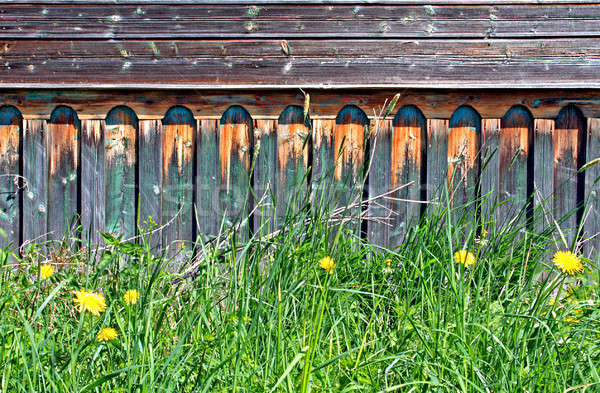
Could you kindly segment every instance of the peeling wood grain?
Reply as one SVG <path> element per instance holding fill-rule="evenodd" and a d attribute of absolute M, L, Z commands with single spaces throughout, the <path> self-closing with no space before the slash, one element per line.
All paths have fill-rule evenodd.
<path fill-rule="evenodd" d="M 397 215 L 393 216 L 390 241 L 393 246 L 401 244 L 410 225 L 415 225 L 419 221 L 422 204 L 407 201 L 419 201 L 423 199 L 422 191 L 425 184 L 425 174 L 421 171 L 425 156 L 427 126 L 425 118 L 420 110 L 413 104 L 399 109 L 393 121 L 393 129 L 391 153 L 391 189 L 413 182 L 412 185 L 405 187 L 394 193 L 393 197 L 398 198 L 392 202 L 393 210 Z"/>
<path fill-rule="evenodd" d="M 335 119 L 319 119 L 313 121 L 312 144 L 313 149 L 312 156 L 312 194 L 313 208 L 321 208 L 331 203 L 332 193 L 329 192 L 333 186 L 333 179 L 335 167 L 335 156 L 333 142 L 334 139 Z"/>
<path fill-rule="evenodd" d="M 499 152 L 498 199 L 501 204 L 498 209 L 498 216 L 499 224 L 506 223 L 518 216 L 521 220 L 526 219 L 529 197 L 532 192 L 530 174 L 530 168 L 533 158 L 530 154 L 533 141 L 533 118 L 528 110 L 522 106 L 515 106 L 509 110 L 501 120 L 500 145 Z"/>
<path fill-rule="evenodd" d="M 108 232 L 128 238 L 133 237 L 136 233 L 136 212 L 137 208 L 136 199 L 136 170 L 138 119 L 134 112 L 126 106 L 120 106 L 113 108 L 106 116 L 106 126 L 104 138 L 105 158 L 104 164 L 106 177 L 105 182 L 105 201 L 106 205 L 105 228 Z"/>
<path fill-rule="evenodd" d="M 169 109 L 163 120 L 162 137 L 162 225 L 174 218 L 174 222 L 162 229 L 163 246 L 171 248 L 171 255 L 191 246 L 189 242 L 194 240 L 193 203 L 194 179 L 193 164 L 195 146 L 196 122 L 191 111 L 186 107 L 177 106 Z M 189 256 L 186 251 L 181 257 Z"/>
<path fill-rule="evenodd" d="M 583 173 L 578 173 L 578 169 L 585 163 L 585 138 L 587 126 L 584 116 L 576 106 L 568 105 L 562 109 L 555 121 L 555 128 L 553 133 L 554 161 L 554 213 L 556 220 L 571 214 L 560 224 L 570 241 L 574 238 L 581 213 L 579 209 L 581 208 L 580 202 L 584 196 Z"/>
<path fill-rule="evenodd" d="M 584 230 L 587 236 L 592 238 L 586 243 L 584 248 L 587 256 L 591 258 L 597 258 L 600 254 L 600 165 L 595 165 L 585 171 L 585 198 L 587 214 Z M 587 125 L 587 138 L 586 147 L 587 149 L 586 160 L 589 161 L 600 157 L 600 118 L 589 118 Z"/>
<path fill-rule="evenodd" d="M 19 162 L 19 158 L 21 150 L 22 128 L 23 119 L 19 111 L 15 107 L 9 106 L 2 106 L 0 109 L 0 247 L 4 247 L 10 245 L 14 248 L 20 244 L 20 225 L 21 209 L 20 205 L 21 191 L 23 183 L 20 177 L 21 174 Z"/>
<path fill-rule="evenodd" d="M 483 206 L 482 217 L 490 217 L 490 220 L 494 220 L 494 213 L 497 209 L 498 197 L 498 176 L 500 172 L 500 145 L 501 119 L 482 119 L 481 176 L 481 193 L 483 200 Z M 483 223 L 484 227 L 489 227 L 495 223 L 493 221 L 488 223 Z"/>
<path fill-rule="evenodd" d="M 238 105 L 232 105 L 221 116 L 219 131 L 219 153 L 221 182 L 220 189 L 220 209 L 221 215 L 225 214 L 227 227 L 243 222 L 252 207 L 249 194 L 250 176 L 250 163 L 252 150 L 253 121 L 247 110 Z M 243 225 L 238 232 L 238 236 L 242 239 L 248 236 L 251 225 Z"/>
<path fill-rule="evenodd" d="M 440 201 L 444 201 L 445 192 L 447 188 L 448 164 L 448 143 L 449 121 L 444 119 L 427 119 L 427 161 L 426 165 L 427 181 L 427 200 L 431 202 Z M 434 205 L 430 205 L 430 208 L 434 208 Z"/>
<path fill-rule="evenodd" d="M 392 183 L 391 175 L 392 171 L 391 167 L 392 149 L 392 120 L 380 120 L 370 147 L 371 166 L 370 171 L 370 175 L 368 180 L 369 198 L 373 198 L 389 191 Z M 367 224 L 367 236 L 369 240 L 375 244 L 386 247 L 390 247 L 390 224 L 392 203 L 389 199 L 385 198 L 373 202 L 368 205 L 368 216 L 381 218 L 379 221 L 369 220 Z"/>
<path fill-rule="evenodd" d="M 277 194 L 279 185 L 278 176 L 279 169 L 278 140 L 278 124 L 277 120 L 254 120 L 254 146 L 256 157 L 256 161 L 253 174 L 253 184 L 255 203 L 264 198 L 263 202 L 258 208 L 253 218 L 254 232 L 267 234 L 272 232 L 277 228 L 278 218 L 275 213 L 278 200 Z"/>
<path fill-rule="evenodd" d="M 105 205 L 105 182 L 111 180 L 105 177 L 105 150 L 104 146 L 105 134 L 105 120 L 81 120 L 81 221 L 84 240 L 85 239 L 89 240 L 92 245 L 101 244 L 102 239 L 99 231 L 105 231 L 105 216 L 120 213 L 109 210 L 114 207 Z M 115 177 L 119 174 L 113 174 Z"/>
<path fill-rule="evenodd" d="M 163 125 L 161 120 L 139 120 L 139 159 L 138 163 L 139 195 L 139 208 L 140 210 L 138 219 L 140 226 L 146 230 L 154 231 L 163 221 L 162 216 L 162 189 L 163 191 L 162 164 L 163 155 L 162 150 L 162 135 Z M 149 243 L 159 248 L 162 246 L 162 234 L 159 229 L 150 236 Z"/>
<path fill-rule="evenodd" d="M 78 193 L 79 171 L 79 141 L 80 121 L 72 108 L 64 106 L 59 106 L 52 112 L 48 126 L 47 140 L 48 176 L 48 232 L 51 239 L 61 239 L 64 235 L 69 234 L 76 228 L 79 222 L 78 216 L 80 199 Z"/>
<path fill-rule="evenodd" d="M 195 214 L 197 226 L 197 233 L 204 240 L 216 236 L 219 232 L 221 221 L 219 206 L 219 193 L 217 192 L 220 184 L 219 161 L 219 124 L 218 120 L 197 120 L 196 153 L 197 160 L 196 165 L 196 209 Z"/>
<path fill-rule="evenodd" d="M 27 187 L 24 191 L 23 202 L 23 240 L 30 240 L 35 239 L 40 243 L 45 242 L 48 225 L 47 219 L 48 213 L 48 207 L 47 192 L 48 188 L 47 141 L 48 126 L 46 120 L 24 120 L 23 145 L 23 175 L 27 182 Z"/>
<path fill-rule="evenodd" d="M 553 212 L 554 172 L 554 165 L 550 165 L 554 160 L 554 143 L 553 138 L 555 123 L 553 119 L 535 119 L 534 122 L 534 175 L 533 179 L 534 197 L 534 212 L 533 221 L 536 232 L 541 232 L 550 225 Z"/>
<path fill-rule="evenodd" d="M 450 186 L 450 193 L 454 206 L 459 206 L 475 200 L 478 196 L 478 189 L 480 162 L 480 151 L 481 117 L 474 109 L 468 106 L 461 106 L 454 113 L 450 119 L 449 123 L 448 146 L 448 182 Z"/>

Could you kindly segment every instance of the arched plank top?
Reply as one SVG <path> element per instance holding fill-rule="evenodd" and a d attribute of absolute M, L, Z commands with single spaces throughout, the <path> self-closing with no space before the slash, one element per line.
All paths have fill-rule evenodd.
<path fill-rule="evenodd" d="M 0 107 L 0 126 L 9 125 L 20 125 L 22 120 L 22 115 L 20 111 L 16 107 L 12 106 L 5 105 Z"/>
<path fill-rule="evenodd" d="M 243 107 L 239 105 L 232 105 L 224 112 L 220 120 L 220 125 L 231 124 L 247 124 L 250 128 L 252 125 L 252 118 L 249 112 Z"/>
<path fill-rule="evenodd" d="M 137 116 L 133 110 L 127 106 L 121 105 L 113 108 L 109 111 L 106 117 L 106 125 L 131 125 L 137 128 L 138 120 Z"/>
<path fill-rule="evenodd" d="M 574 129 L 585 130 L 586 126 L 585 121 L 585 117 L 580 109 L 576 105 L 570 104 L 561 109 L 557 116 L 555 125 L 555 129 Z"/>
<path fill-rule="evenodd" d="M 533 123 L 533 116 L 528 108 L 524 106 L 520 105 L 515 105 L 508 110 L 501 120 L 501 127 L 504 128 L 529 127 L 532 127 Z"/>
<path fill-rule="evenodd" d="M 481 117 L 477 111 L 471 107 L 466 105 L 463 105 L 455 110 L 450 119 L 449 124 L 450 128 L 468 127 L 474 130 L 476 134 L 481 134 Z"/>
<path fill-rule="evenodd" d="M 70 107 L 61 105 L 55 108 L 52 112 L 50 116 L 50 123 L 55 124 L 72 124 L 78 127 L 80 124 L 78 116 L 75 110 Z"/>
<path fill-rule="evenodd" d="M 184 124 L 195 125 L 195 120 L 192 111 L 186 107 L 182 106 L 174 106 L 167 111 L 163 120 L 163 125 L 180 125 Z"/>
<path fill-rule="evenodd" d="M 413 127 L 417 126 L 424 129 L 426 126 L 426 121 L 425 117 L 419 108 L 413 105 L 406 105 L 399 109 L 395 116 L 393 120 L 393 127 Z"/>
<path fill-rule="evenodd" d="M 343 107 L 338 113 L 336 117 L 336 124 L 350 124 L 367 125 L 369 124 L 369 120 L 365 112 L 361 109 L 355 105 L 350 104 Z"/>
<path fill-rule="evenodd" d="M 310 119 L 308 115 L 304 118 L 304 112 L 303 108 L 297 105 L 289 105 L 283 110 L 278 119 L 278 123 L 281 125 L 298 124 L 303 124 L 310 129 Z"/>

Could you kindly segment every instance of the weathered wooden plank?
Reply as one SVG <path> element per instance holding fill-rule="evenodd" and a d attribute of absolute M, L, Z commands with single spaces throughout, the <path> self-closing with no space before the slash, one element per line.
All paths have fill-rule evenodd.
<path fill-rule="evenodd" d="M 354 4 L 367 4 L 412 5 L 416 4 L 421 5 L 439 4 L 444 5 L 459 5 L 463 4 L 474 5 L 519 4 L 589 4 L 590 0 L 424 0 L 378 0 L 375 2 L 372 0 L 254 0 L 252 4 L 270 5 L 275 4 Z M 178 4 L 203 5 L 225 4 L 234 5 L 247 5 L 247 1 L 237 0 L 118 0 L 122 4 L 150 5 L 159 4 L 165 5 Z M 5 4 L 80 4 L 85 5 L 90 3 L 86 0 L 5 0 Z M 107 4 L 114 5 L 116 0 L 94 0 L 94 4 Z"/>
<path fill-rule="evenodd" d="M 193 178 L 194 174 L 193 165 L 195 146 L 196 123 L 190 110 L 184 107 L 179 106 L 171 108 L 166 114 L 163 121 L 162 146 L 162 224 L 166 225 L 162 230 L 162 236 L 163 246 L 170 247 L 174 253 L 185 247 L 190 247 L 189 242 L 194 240 L 193 203 Z"/>
<path fill-rule="evenodd" d="M 76 110 L 80 119 L 103 119 L 114 106 L 126 104 L 135 111 L 139 119 L 162 119 L 162 114 L 175 105 L 184 105 L 195 113 L 197 119 L 220 119 L 224 111 L 235 101 L 246 108 L 253 118 L 276 119 L 288 104 L 304 105 L 304 96 L 296 89 L 257 90 L 249 93 L 234 91 L 225 92 L 217 90 L 203 91 L 203 94 L 191 94 L 186 90 L 150 90 L 146 89 L 137 91 L 115 90 L 1 90 L 0 95 L 0 104 L 13 105 L 19 109 L 25 119 L 47 118 L 57 105 L 68 105 Z M 600 90 L 589 89 L 585 90 L 534 90 L 513 89 L 483 90 L 475 92 L 467 89 L 451 90 L 405 90 L 398 101 L 397 106 L 417 104 L 427 119 L 449 119 L 458 106 L 469 105 L 485 118 L 501 118 L 514 105 L 521 104 L 528 108 L 535 118 L 555 118 L 566 101 L 577 105 L 587 117 L 600 117 Z M 386 100 L 398 92 L 394 90 L 379 90 L 349 89 L 340 94 L 339 90 L 316 89 L 307 91 L 311 96 L 311 116 L 313 120 L 333 118 L 347 103 L 355 104 L 368 113 L 372 113 L 373 109 L 384 106 Z"/>
<path fill-rule="evenodd" d="M 166 39 L 189 38 L 301 37 L 308 35 L 315 37 L 400 37 L 409 38 L 432 37 L 480 37 L 593 36 L 599 35 L 598 23 L 600 12 L 594 4 L 566 5 L 427 5 L 403 5 L 399 6 L 377 5 L 297 5 L 275 4 L 266 7 L 216 4 L 208 5 L 133 5 L 113 4 L 109 7 L 93 4 L 66 7 L 59 5 L 42 4 L 21 5 L 15 4 L 3 6 L 3 28 L 0 32 L 0 38 L 92 38 L 97 39 L 162 38 Z"/>
<path fill-rule="evenodd" d="M 334 138 L 335 120 L 330 119 L 313 120 L 312 144 L 313 148 L 312 161 L 312 202 L 313 208 L 322 209 L 330 206 L 333 196 L 333 178 L 335 167 L 335 155 L 333 142 Z"/>
<path fill-rule="evenodd" d="M 422 168 L 425 159 L 427 125 L 426 120 L 421 111 L 413 104 L 399 109 L 393 121 L 393 128 L 391 152 L 391 189 L 406 185 L 392 195 L 392 210 L 396 213 L 393 217 L 390 238 L 391 246 L 400 245 L 410 225 L 416 224 L 420 217 L 422 205 L 418 202 L 425 198 L 425 172 Z M 372 176 L 378 176 L 374 172 Z"/>
<path fill-rule="evenodd" d="M 10 245 L 17 248 L 20 244 L 20 222 L 21 210 L 20 206 L 21 190 L 23 186 L 19 161 L 21 149 L 22 131 L 23 120 L 20 112 L 15 107 L 9 106 L 1 106 L 0 109 L 0 247 L 4 247 Z"/>
<path fill-rule="evenodd" d="M 48 126 L 47 140 L 48 168 L 48 233 L 49 239 L 57 240 L 62 238 L 66 235 L 70 235 L 77 226 L 79 221 L 77 216 L 79 204 L 78 186 L 79 156 L 79 141 L 80 121 L 72 108 L 64 106 L 59 106 L 52 112 Z"/>
<path fill-rule="evenodd" d="M 568 240 L 572 240 L 576 232 L 579 220 L 581 203 L 584 196 L 583 190 L 584 184 L 583 174 L 578 172 L 579 167 L 585 162 L 585 152 L 584 148 L 587 126 L 584 116 L 576 106 L 568 105 L 562 109 L 555 121 L 555 128 L 553 133 L 554 161 L 554 213 L 555 219 L 559 220 Z"/>
<path fill-rule="evenodd" d="M 533 163 L 534 173 L 533 177 L 534 197 L 534 215 L 533 220 L 537 233 L 550 226 L 553 212 L 554 172 L 554 166 L 549 164 L 554 162 L 554 143 L 553 139 L 554 129 L 554 120 L 550 119 L 534 119 L 534 156 Z"/>
<path fill-rule="evenodd" d="M 153 231 L 149 239 L 150 244 L 160 247 L 162 243 L 162 234 L 158 227 L 163 223 L 162 216 L 162 200 L 161 196 L 163 187 L 162 176 L 163 151 L 162 136 L 163 125 L 161 120 L 139 120 L 139 158 L 138 162 L 139 212 L 139 225 L 145 231 Z"/>
<path fill-rule="evenodd" d="M 47 196 L 48 176 L 47 145 L 46 141 L 47 135 L 47 124 L 46 120 L 24 120 L 23 147 L 23 175 L 27 185 L 24 191 L 23 204 L 23 241 L 34 240 L 39 243 L 46 241 L 47 226 Z"/>
<path fill-rule="evenodd" d="M 106 209 L 105 200 L 105 176 L 105 167 L 104 163 L 105 153 L 104 143 L 105 129 L 105 124 L 104 120 L 96 119 L 98 120 L 81 120 L 81 214 L 82 234 L 84 239 L 86 239 L 93 245 L 101 244 L 101 237 L 99 231 L 105 231 L 105 214 Z"/>
<path fill-rule="evenodd" d="M 309 117 L 304 115 L 304 111 L 302 107 L 295 105 L 286 108 L 279 117 L 277 127 L 277 140 L 276 209 L 276 226 L 280 227 L 286 214 L 295 214 L 307 201 L 309 181 L 307 176 L 309 153 L 311 146 L 310 142 L 311 122 Z"/>
<path fill-rule="evenodd" d="M 445 203 L 444 199 L 445 191 L 448 185 L 448 143 L 449 121 L 444 119 L 427 119 L 427 150 L 426 157 L 427 201 Z"/>
<path fill-rule="evenodd" d="M 133 237 L 136 232 L 136 172 L 138 120 L 134 112 L 126 106 L 114 107 L 107 115 L 104 143 L 105 152 L 104 156 L 105 184 L 105 227 L 108 232 L 128 238 Z"/>
<path fill-rule="evenodd" d="M 532 191 L 532 183 L 530 179 L 530 168 L 533 158 L 530 154 L 533 141 L 533 119 L 529 111 L 521 106 L 515 106 L 509 110 L 501 120 L 501 125 L 499 153 L 498 197 L 500 204 L 498 208 L 498 224 L 504 224 L 523 213 Z M 522 216 L 524 220 L 526 215 Z"/>
<path fill-rule="evenodd" d="M 287 40 L 290 56 L 283 53 L 280 40 L 137 41 L 6 41 L 0 45 L 3 61 L 0 71 L 0 87 L 54 88 L 58 82 L 62 87 L 187 88 L 223 88 L 260 86 L 277 88 L 292 87 L 316 88 L 323 85 L 390 88 L 395 87 L 477 88 L 522 87 L 571 87 L 587 88 L 600 86 L 593 76 L 599 68 L 600 43 L 595 38 L 586 39 L 484 40 L 346 40 Z M 176 67 L 177 73 L 169 72 Z M 378 68 L 378 73 L 369 72 Z"/>
<path fill-rule="evenodd" d="M 204 241 L 217 235 L 220 229 L 221 221 L 219 206 L 219 195 L 218 191 L 220 184 L 219 161 L 219 124 L 218 120 L 210 119 L 212 120 L 197 120 L 196 149 L 196 207 L 195 214 L 198 234 Z"/>
<path fill-rule="evenodd" d="M 365 181 L 365 155 L 367 151 L 366 136 L 368 132 L 369 120 L 364 111 L 354 105 L 347 105 L 337 113 L 333 139 L 333 150 L 335 166 L 334 173 L 334 202 L 336 206 L 346 208 L 360 203 L 363 196 Z M 353 221 L 349 228 L 357 231 L 361 230 L 361 222 L 359 218 L 361 214 L 361 206 L 345 210 L 344 214 L 353 216 Z"/>
<path fill-rule="evenodd" d="M 369 199 L 382 195 L 390 191 L 392 182 L 391 176 L 392 174 L 392 120 L 379 120 L 375 130 L 376 134 L 371 136 L 370 153 L 369 151 L 370 165 L 368 180 L 368 193 Z M 388 198 L 380 198 L 369 203 L 367 214 L 369 218 L 367 222 L 367 238 L 375 244 L 387 247 L 390 245 L 390 234 L 393 230 L 392 213 L 392 201 Z"/>
<path fill-rule="evenodd" d="M 600 165 L 595 165 L 586 170 L 584 174 L 585 178 L 585 200 L 587 204 L 586 209 L 585 231 L 587 236 L 592 238 L 585 245 L 585 250 L 587 255 L 592 258 L 598 257 L 600 249 Z M 587 139 L 586 146 L 587 150 L 586 159 L 589 161 L 600 157 L 600 119 L 596 118 L 589 118 L 587 125 Z"/>
<path fill-rule="evenodd" d="M 275 211 L 277 202 L 279 157 L 278 154 L 278 121 L 266 119 L 264 120 L 254 120 L 254 146 L 256 158 L 253 175 L 253 195 L 257 209 L 253 216 L 253 227 L 254 232 L 271 233 L 276 227 L 276 221 Z"/>
<path fill-rule="evenodd" d="M 249 193 L 250 179 L 250 168 L 252 148 L 253 122 L 251 117 L 247 110 L 238 105 L 233 105 L 226 110 L 221 117 L 219 131 L 220 199 L 220 217 L 225 216 L 225 223 L 227 228 L 237 225 L 241 225 L 236 233 L 239 239 L 244 239 L 249 235 L 250 225 L 250 220 L 246 220 L 251 209 L 251 201 Z"/>
<path fill-rule="evenodd" d="M 449 123 L 448 146 L 448 180 L 450 187 L 450 195 L 454 206 L 459 206 L 475 200 L 478 196 L 478 188 L 480 164 L 480 151 L 481 117 L 474 109 L 468 106 L 461 106 L 454 113 L 450 119 Z M 473 209 L 476 205 L 472 205 Z"/>
<path fill-rule="evenodd" d="M 483 200 L 482 209 L 482 217 L 494 220 L 498 201 L 498 184 L 500 169 L 500 154 L 499 150 L 501 123 L 501 119 L 482 119 L 481 160 L 481 193 Z"/>

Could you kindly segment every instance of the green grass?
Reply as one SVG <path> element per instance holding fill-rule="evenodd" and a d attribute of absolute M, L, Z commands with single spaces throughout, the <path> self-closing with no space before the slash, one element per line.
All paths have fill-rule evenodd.
<path fill-rule="evenodd" d="M 505 227 L 494 224 L 493 215 L 475 223 L 472 205 L 451 209 L 448 204 L 431 206 L 424 218 L 411 228 L 404 243 L 392 251 L 365 242 L 351 225 L 332 220 L 327 209 L 302 209 L 285 217 L 284 231 L 268 237 L 260 231 L 250 241 L 224 236 L 218 241 L 195 245 L 196 258 L 190 262 L 155 254 L 146 234 L 137 244 L 106 236 L 106 250 L 74 247 L 72 242 L 30 245 L 21 258 L 6 249 L 0 255 L 0 392 L 351 392 L 535 392 L 600 391 L 600 303 L 597 264 L 586 260 L 585 274 L 573 278 L 558 274 L 551 261 L 557 235 L 552 226 L 543 231 L 525 225 L 524 219 Z M 98 317 L 76 311 L 72 291 L 83 288 L 103 292 L 108 308 Z M 468 270 L 453 260 L 454 251 L 464 248 L 476 255 L 476 264 Z M 118 330 L 118 340 L 98 343 L 96 333 L 106 326 Z M 38 265 L 51 262 L 57 271 L 49 280 L 39 280 Z M 137 289 L 142 294 L 136 305 L 124 305 L 123 295 L 127 289 Z M 337 264 L 331 275 L 319 267 L 319 259 L 330 255 Z M 478 233 L 483 227 L 490 231 L 485 238 Z M 10 266 L 16 257 L 20 267 Z"/>

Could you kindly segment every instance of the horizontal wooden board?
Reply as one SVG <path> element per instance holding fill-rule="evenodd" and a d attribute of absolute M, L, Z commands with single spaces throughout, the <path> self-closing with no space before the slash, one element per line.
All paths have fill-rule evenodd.
<path fill-rule="evenodd" d="M 586 39 L 484 40 L 293 40 L 139 41 L 53 41 L 29 40 L 0 42 L 0 88 L 54 88 L 58 87 L 105 88 L 239 88 L 341 87 L 456 88 L 547 87 L 589 88 L 600 87 L 597 75 L 600 68 L 600 39 Z"/>
<path fill-rule="evenodd" d="M 118 105 L 126 105 L 132 109 L 140 120 L 160 120 L 172 106 L 181 105 L 189 108 L 197 119 L 220 119 L 225 110 L 234 103 L 243 106 L 254 119 L 276 119 L 288 105 L 304 105 L 304 97 L 300 89 L 274 90 L 233 90 L 226 92 L 215 90 L 110 90 L 11 90 L 5 89 L 0 92 L 0 104 L 15 105 L 21 112 L 24 119 L 48 119 L 51 112 L 59 105 L 69 106 L 76 111 L 79 119 L 103 119 L 112 108 Z M 600 90 L 526 90 L 522 89 L 502 90 L 460 90 L 440 89 L 436 90 L 414 89 L 375 90 L 355 89 L 337 90 L 313 89 L 304 91 L 310 93 L 311 119 L 333 119 L 341 108 L 348 103 L 356 105 L 370 116 L 397 92 L 401 94 L 397 106 L 416 105 L 428 119 L 449 119 L 454 111 L 463 104 L 472 106 L 483 118 L 501 118 L 512 106 L 520 104 L 526 107 L 535 118 L 555 118 L 566 104 L 576 104 L 586 117 L 600 117 Z"/>
<path fill-rule="evenodd" d="M 156 39 L 269 37 L 288 38 L 296 37 L 415 38 L 533 37 L 598 36 L 600 32 L 600 8 L 592 4 L 547 5 L 513 4 L 404 5 L 296 4 L 249 5 L 213 4 L 175 4 L 168 6 L 152 4 L 114 4 L 109 7 L 101 4 L 70 5 L 50 4 L 13 4 L 2 7 L 0 38 L 8 39 L 37 38 L 80 38 L 113 39 L 152 38 Z"/>
<path fill-rule="evenodd" d="M 353 4 L 359 5 L 364 4 L 370 5 L 374 4 L 397 5 L 465 5 L 524 4 L 589 4 L 594 2 L 587 0 L 256 0 L 251 3 L 253 4 L 267 5 L 278 4 L 308 5 L 313 4 Z M 225 4 L 232 5 L 248 5 L 248 1 L 234 0 L 118 0 L 119 4 L 152 5 L 168 5 L 175 4 L 198 5 L 221 5 Z M 67 4 L 72 5 L 107 4 L 114 5 L 116 0 L 95 0 L 91 1 L 87 0 L 5 0 L 4 4 Z"/>

